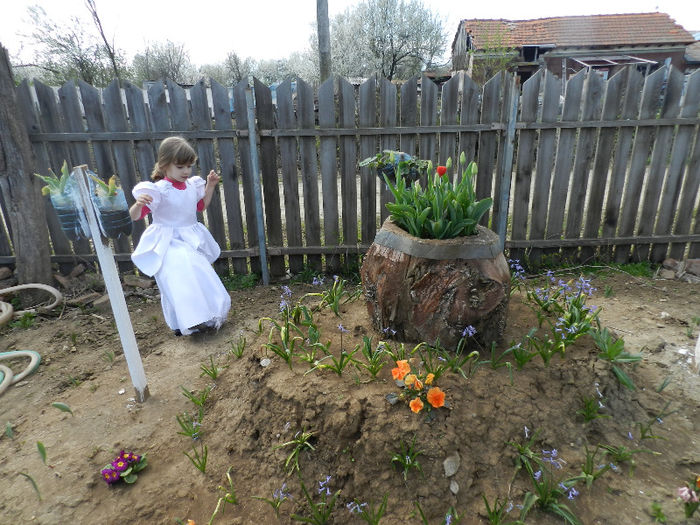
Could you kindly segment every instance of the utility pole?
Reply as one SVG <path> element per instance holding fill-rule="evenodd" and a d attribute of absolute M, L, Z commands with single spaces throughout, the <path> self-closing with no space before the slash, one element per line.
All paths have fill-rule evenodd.
<path fill-rule="evenodd" d="M 328 0 L 317 0 L 317 27 L 319 48 L 320 82 L 323 83 L 331 74 L 331 58 L 330 37 L 328 11 Z"/>

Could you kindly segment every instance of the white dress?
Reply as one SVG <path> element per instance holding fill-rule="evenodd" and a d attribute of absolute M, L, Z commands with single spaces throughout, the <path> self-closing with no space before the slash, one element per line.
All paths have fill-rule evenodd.
<path fill-rule="evenodd" d="M 179 330 L 184 336 L 198 330 L 193 328 L 203 323 L 218 329 L 226 319 L 231 305 L 230 296 L 211 265 L 220 255 L 220 247 L 205 226 L 197 221 L 197 204 L 204 196 L 206 183 L 200 176 L 193 176 L 186 180 L 185 189 L 177 189 L 167 180 L 139 183 L 131 190 L 135 198 L 144 193 L 150 195 L 153 199 L 148 207 L 152 214 L 153 221 L 144 232 L 131 258 L 140 271 L 149 276 L 154 276 L 160 292 L 165 321 L 172 330 Z"/>

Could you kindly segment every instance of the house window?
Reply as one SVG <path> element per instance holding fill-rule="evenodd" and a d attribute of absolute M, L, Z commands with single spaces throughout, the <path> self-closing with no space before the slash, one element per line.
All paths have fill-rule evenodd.
<path fill-rule="evenodd" d="M 538 58 L 539 46 L 532 46 L 524 45 L 522 49 L 523 57 L 523 61 L 528 62 L 535 62 Z"/>

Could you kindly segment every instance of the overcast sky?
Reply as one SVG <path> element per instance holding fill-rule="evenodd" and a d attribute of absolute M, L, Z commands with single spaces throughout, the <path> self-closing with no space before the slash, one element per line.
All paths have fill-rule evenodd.
<path fill-rule="evenodd" d="M 171 41 L 184 44 L 194 65 L 221 62 L 231 50 L 243 58 L 266 59 L 287 57 L 291 52 L 306 49 L 316 16 L 316 0 L 197 0 L 190 2 L 175 0 L 96 0 L 97 9 L 107 34 L 130 59 L 150 42 Z M 459 0 L 423 0 L 423 4 L 445 20 L 449 48 L 460 20 L 467 18 L 501 18 L 517 20 L 556 16 L 651 12 L 660 11 L 668 14 L 689 31 L 700 31 L 700 0 L 588 0 L 584 2 L 557 0 L 505 0 L 474 2 Z M 11 57 L 31 58 L 31 40 L 21 35 L 31 33 L 27 6 L 38 4 L 56 21 L 68 21 L 71 16 L 77 16 L 85 21 L 86 30 L 94 31 L 83 0 L 3 0 L 0 10 L 0 43 L 9 50 Z M 328 0 L 329 16 L 340 13 L 362 0 Z"/>

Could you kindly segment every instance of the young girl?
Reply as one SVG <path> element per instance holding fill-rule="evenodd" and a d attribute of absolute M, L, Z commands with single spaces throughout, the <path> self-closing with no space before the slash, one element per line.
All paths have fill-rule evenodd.
<path fill-rule="evenodd" d="M 153 220 L 143 234 L 132 256 L 133 261 L 140 271 L 149 276 L 154 276 L 161 294 L 162 307 L 166 323 L 178 335 L 188 335 L 194 332 L 219 328 L 226 319 L 231 303 L 230 296 L 211 265 L 219 256 L 220 248 L 205 226 L 197 221 L 197 211 L 203 211 L 209 204 L 220 178 L 213 170 L 208 174 L 206 182 L 199 176 L 189 177 L 197 155 L 191 145 L 182 137 L 170 137 L 160 144 L 157 163 L 151 177 L 154 182 L 141 182 L 134 187 L 132 193 L 136 200 L 129 210 L 132 220 L 140 220 L 151 212 Z"/>

